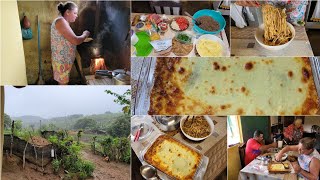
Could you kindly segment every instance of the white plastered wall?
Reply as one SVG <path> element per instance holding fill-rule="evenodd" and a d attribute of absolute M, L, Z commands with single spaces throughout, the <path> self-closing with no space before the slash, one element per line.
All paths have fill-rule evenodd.
<path fill-rule="evenodd" d="M 27 85 L 26 69 L 25 62 L 23 45 L 22 38 L 20 23 L 17 4 L 16 0 L 1 0 L 0 3 L 1 22 L 0 35 L 1 43 L 0 47 L 1 61 L 0 67 L 1 71 L 0 81 L 1 85 L 15 85 L 20 86 Z"/>

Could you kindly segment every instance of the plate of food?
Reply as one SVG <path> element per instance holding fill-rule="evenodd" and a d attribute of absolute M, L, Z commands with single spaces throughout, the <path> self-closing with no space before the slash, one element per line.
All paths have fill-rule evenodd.
<path fill-rule="evenodd" d="M 168 24 L 165 22 L 160 22 L 158 25 L 158 27 L 160 31 L 160 32 L 164 33 L 167 32 L 168 28 Z"/>
<path fill-rule="evenodd" d="M 214 131 L 214 124 L 212 120 L 209 116 L 187 116 L 183 118 L 182 117 L 180 124 L 180 128 L 183 134 L 189 139 L 195 141 L 200 141 L 205 139 L 209 137 Z"/>
<path fill-rule="evenodd" d="M 281 163 L 277 162 L 273 162 L 268 164 L 268 169 L 269 173 L 275 173 L 273 174 L 280 173 L 287 173 L 291 172 L 290 166 L 289 163 Z"/>
<path fill-rule="evenodd" d="M 171 21 L 170 26 L 171 29 L 178 32 L 185 31 L 187 28 L 188 30 L 189 24 L 189 22 L 187 18 L 183 17 L 175 17 L 177 18 L 173 18 Z"/>
<path fill-rule="evenodd" d="M 214 35 L 209 34 L 205 34 L 205 35 L 200 36 L 198 40 L 196 42 L 196 49 L 198 53 L 201 57 L 207 57 L 224 56 L 228 56 L 228 49 L 225 45 L 223 41 L 218 37 Z"/>
<path fill-rule="evenodd" d="M 262 24 L 256 29 L 255 34 L 255 38 L 258 43 L 264 48 L 270 50 L 280 50 L 286 48 L 293 40 L 295 36 L 295 29 L 291 24 L 286 21 L 286 16 L 285 9 L 280 9 L 268 4 L 269 5 L 264 5 L 262 9 L 263 15 L 263 21 L 264 23 Z"/>
<path fill-rule="evenodd" d="M 288 155 L 289 154 L 284 153 L 281 159 L 281 161 L 285 161 L 287 159 Z M 275 156 L 273 157 L 275 157 L 279 154 L 275 154 Z"/>
<path fill-rule="evenodd" d="M 202 179 L 207 167 L 208 163 L 208 158 L 200 153 L 199 151 L 167 135 L 161 134 L 155 137 L 145 149 L 141 152 L 142 158 L 145 162 L 153 166 L 167 177 L 161 179 Z"/>
<path fill-rule="evenodd" d="M 191 52 L 193 49 L 193 39 L 192 35 L 191 35 L 187 33 L 183 32 L 184 33 L 179 33 L 173 38 L 172 43 L 172 52 L 177 56 L 188 56 Z"/>

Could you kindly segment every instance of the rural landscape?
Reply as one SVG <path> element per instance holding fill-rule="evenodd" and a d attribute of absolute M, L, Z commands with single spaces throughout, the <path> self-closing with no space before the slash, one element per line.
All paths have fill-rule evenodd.
<path fill-rule="evenodd" d="M 118 93 L 111 90 L 104 90 L 103 95 L 113 97 L 113 101 L 108 103 L 110 107 L 117 105 L 122 108 L 117 112 L 110 112 L 107 106 L 105 112 L 101 113 L 87 114 L 70 114 L 62 116 L 47 118 L 35 115 L 14 116 L 10 114 L 5 113 L 4 124 L 5 131 L 4 135 L 3 162 L 2 179 L 51 179 L 129 179 L 130 155 L 130 142 L 128 138 L 130 131 L 130 90 L 127 90 L 123 93 Z"/>

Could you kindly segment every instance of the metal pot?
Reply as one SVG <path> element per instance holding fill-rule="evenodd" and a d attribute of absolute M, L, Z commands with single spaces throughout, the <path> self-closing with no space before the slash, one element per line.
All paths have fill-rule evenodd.
<path fill-rule="evenodd" d="M 181 118 L 180 116 L 154 116 L 154 118 L 159 124 L 159 128 L 164 131 L 171 131 L 175 130 L 179 128 L 179 125 Z"/>
<path fill-rule="evenodd" d="M 100 44 L 96 42 L 91 43 L 91 46 L 89 47 L 90 53 L 91 58 L 97 58 L 101 57 L 103 52 L 102 51 L 103 46 Z"/>
<path fill-rule="evenodd" d="M 117 69 L 119 70 L 115 70 L 112 72 L 114 84 L 117 85 L 130 85 L 130 79 L 131 81 L 130 74 L 130 73 L 122 69 Z"/>

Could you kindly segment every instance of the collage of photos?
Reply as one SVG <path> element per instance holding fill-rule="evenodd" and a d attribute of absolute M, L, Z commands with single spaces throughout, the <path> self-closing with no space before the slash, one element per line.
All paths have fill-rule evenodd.
<path fill-rule="evenodd" d="M 0 90 L 1 94 L 0 163 L 0 179 L 7 180 L 199 180 L 319 180 L 320 170 L 320 0 L 203 0 L 199 1 L 179 0 L 123 0 L 119 1 L 101 0 L 40 1 L 12 0 L 0 1 L 1 17 L 1 63 Z"/>

